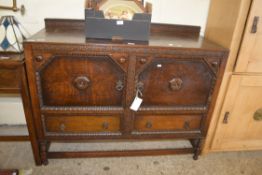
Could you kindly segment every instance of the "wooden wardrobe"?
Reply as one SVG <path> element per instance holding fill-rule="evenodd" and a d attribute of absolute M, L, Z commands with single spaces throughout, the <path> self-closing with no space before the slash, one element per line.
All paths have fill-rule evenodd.
<path fill-rule="evenodd" d="M 262 0 L 212 0 L 211 3 L 209 15 L 205 37 L 210 40 L 230 49 L 230 53 L 228 62 L 216 106 L 208 133 L 208 139 L 206 140 L 204 153 L 212 151 L 228 151 L 251 150 L 262 150 L 262 73 Z"/>

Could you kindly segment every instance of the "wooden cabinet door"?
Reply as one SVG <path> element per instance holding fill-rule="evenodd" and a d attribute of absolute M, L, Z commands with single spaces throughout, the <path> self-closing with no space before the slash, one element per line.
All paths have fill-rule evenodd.
<path fill-rule="evenodd" d="M 242 44 L 240 49 L 240 53 L 238 59 L 235 71 L 238 72 L 253 72 L 262 73 L 262 12 L 261 8 L 262 6 L 262 1 L 260 0 L 254 0 L 252 6 L 249 16 Z"/>
<path fill-rule="evenodd" d="M 83 106 L 81 107 L 89 106 L 94 107 L 99 106 L 120 107 L 124 107 L 124 95 L 126 83 L 126 74 L 124 69 L 116 62 L 112 56 L 102 55 L 58 55 L 50 53 L 50 55 L 46 54 L 41 62 L 36 62 L 35 66 L 37 70 L 36 75 L 38 92 L 42 106 L 49 107 L 76 107 Z"/>
<path fill-rule="evenodd" d="M 207 108 L 209 98 L 213 88 L 215 80 L 215 76 L 207 62 L 202 59 L 187 59 L 171 58 L 165 57 L 167 58 L 155 58 L 150 62 L 140 69 L 139 68 L 137 78 L 138 83 L 141 87 L 141 89 L 143 96 L 143 102 L 142 107 L 155 107 L 159 106 L 166 107 L 182 107 L 189 108 L 200 107 Z"/>
<path fill-rule="evenodd" d="M 214 139 L 211 146 L 213 150 L 243 150 L 262 149 L 262 122 L 261 118 L 262 112 L 262 76 L 247 76 L 233 75 L 231 80 L 222 110 L 217 129 Z"/>

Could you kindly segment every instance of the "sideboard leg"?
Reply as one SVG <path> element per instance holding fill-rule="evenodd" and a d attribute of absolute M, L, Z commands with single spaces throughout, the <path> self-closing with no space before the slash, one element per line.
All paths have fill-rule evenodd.
<path fill-rule="evenodd" d="M 201 143 L 201 139 L 197 139 L 196 141 L 195 139 L 194 146 L 194 153 L 193 158 L 194 160 L 198 160 L 201 150 L 200 151 Z"/>
<path fill-rule="evenodd" d="M 22 76 L 21 87 L 21 94 L 24 110 L 25 117 L 27 125 L 28 130 L 29 132 L 29 136 L 34 157 L 35 163 L 38 166 L 42 165 L 40 154 L 40 146 L 38 141 L 37 140 L 37 134 L 35 126 L 31 102 L 31 99 L 29 91 L 29 86 L 27 78 L 26 70 L 25 69 L 25 65 L 24 65 L 21 72 Z"/>
<path fill-rule="evenodd" d="M 40 143 L 40 147 L 41 153 L 40 152 L 42 164 L 44 165 L 48 165 L 47 153 L 48 149 L 48 142 L 43 141 L 43 142 Z"/>

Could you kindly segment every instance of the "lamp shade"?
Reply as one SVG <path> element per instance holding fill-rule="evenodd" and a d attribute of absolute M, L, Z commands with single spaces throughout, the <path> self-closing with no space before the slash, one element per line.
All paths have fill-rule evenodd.
<path fill-rule="evenodd" d="M 2 16 L 0 20 L 0 52 L 14 52 L 19 53 L 23 52 L 23 45 L 22 47 L 23 40 L 25 40 L 28 35 L 28 34 L 19 21 L 13 16 Z"/>

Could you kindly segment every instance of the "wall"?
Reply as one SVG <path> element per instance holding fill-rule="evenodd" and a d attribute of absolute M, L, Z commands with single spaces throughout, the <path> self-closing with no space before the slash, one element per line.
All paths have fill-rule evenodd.
<path fill-rule="evenodd" d="M 44 27 L 44 18 L 71 18 L 84 19 L 84 0 L 65 0 L 61 1 L 51 0 L 18 0 L 18 6 L 24 3 L 26 10 L 26 14 L 22 17 L 19 12 L 15 13 L 8 11 L 4 10 L 0 10 L 0 16 L 5 15 L 15 15 L 18 19 L 24 26 L 28 30 L 30 34 L 33 34 Z M 204 33 L 209 6 L 209 0 L 146 0 L 153 3 L 153 13 L 152 20 L 153 22 L 164 23 L 182 24 L 193 25 L 197 25 L 201 26 L 201 34 Z M 23 111 L 22 110 L 21 101 L 18 97 L 13 97 L 9 98 L 0 96 L 0 124 L 6 123 L 11 124 L 21 124 L 25 122 L 22 116 Z M 0 0 L 0 5 L 6 5 L 10 4 L 11 0 Z"/>

